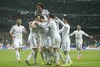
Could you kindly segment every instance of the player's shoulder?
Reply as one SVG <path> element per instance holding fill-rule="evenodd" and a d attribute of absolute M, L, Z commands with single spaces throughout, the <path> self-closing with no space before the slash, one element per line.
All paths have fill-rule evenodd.
<path fill-rule="evenodd" d="M 76 32 L 78 32 L 78 30 L 73 31 Z"/>
<path fill-rule="evenodd" d="M 71 26 L 69 24 L 65 24 L 69 27 Z"/>
<path fill-rule="evenodd" d="M 49 11 L 47 9 L 43 9 L 43 11 Z"/>
<path fill-rule="evenodd" d="M 81 30 L 79 31 L 83 32 L 85 31 Z"/>
<path fill-rule="evenodd" d="M 13 25 L 12 28 L 14 28 L 18 25 Z"/>
<path fill-rule="evenodd" d="M 21 27 L 21 28 L 25 28 L 22 24 Z"/>

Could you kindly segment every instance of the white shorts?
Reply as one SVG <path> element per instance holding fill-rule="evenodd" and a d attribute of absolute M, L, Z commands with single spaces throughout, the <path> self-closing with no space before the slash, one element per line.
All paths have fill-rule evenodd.
<path fill-rule="evenodd" d="M 14 38 L 13 41 L 15 49 L 16 48 L 22 48 L 22 39 L 18 39 Z"/>
<path fill-rule="evenodd" d="M 36 38 L 33 36 L 31 36 L 30 41 L 31 39 L 30 44 L 30 48 L 38 48 L 38 46 Z"/>
<path fill-rule="evenodd" d="M 60 48 L 60 44 L 61 40 L 60 38 L 52 38 L 52 47 L 55 48 Z"/>
<path fill-rule="evenodd" d="M 69 39 L 62 41 L 62 46 L 64 51 L 70 51 L 70 39 Z"/>
<path fill-rule="evenodd" d="M 44 43 L 44 46 L 42 47 L 48 48 L 52 46 L 51 39 L 52 38 L 48 37 L 47 38 Z"/>
<path fill-rule="evenodd" d="M 76 42 L 76 48 L 81 48 L 82 50 L 82 42 Z"/>

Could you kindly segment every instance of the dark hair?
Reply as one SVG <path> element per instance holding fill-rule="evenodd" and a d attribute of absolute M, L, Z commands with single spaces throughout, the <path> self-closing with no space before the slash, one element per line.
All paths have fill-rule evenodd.
<path fill-rule="evenodd" d="M 52 14 L 48 14 L 48 16 L 54 19 L 56 17 Z"/>
<path fill-rule="evenodd" d="M 37 6 L 41 6 L 42 10 L 44 7 L 42 3 L 38 3 Z"/>
<path fill-rule="evenodd" d="M 41 15 L 37 15 L 33 18 L 36 18 Z"/>
<path fill-rule="evenodd" d="M 65 16 L 62 17 L 66 20 L 67 20 L 69 19 Z"/>
<path fill-rule="evenodd" d="M 67 16 L 63 16 L 63 19 L 67 21 L 68 24 L 69 22 Z"/>
<path fill-rule="evenodd" d="M 42 16 L 39 17 L 42 19 L 44 19 L 44 17 Z"/>

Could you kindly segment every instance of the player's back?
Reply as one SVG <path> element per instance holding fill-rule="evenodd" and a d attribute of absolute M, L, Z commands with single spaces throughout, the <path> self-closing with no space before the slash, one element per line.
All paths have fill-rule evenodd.
<path fill-rule="evenodd" d="M 60 37 L 57 27 L 56 22 L 52 19 L 49 20 L 50 28 L 50 33 L 52 37 L 57 37 L 55 38 L 59 37 L 58 38 Z"/>

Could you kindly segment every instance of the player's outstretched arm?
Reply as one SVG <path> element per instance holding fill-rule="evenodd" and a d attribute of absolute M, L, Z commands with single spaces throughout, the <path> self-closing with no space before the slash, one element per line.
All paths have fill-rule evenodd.
<path fill-rule="evenodd" d="M 68 35 L 71 36 L 75 35 L 75 31 L 70 34 Z"/>

